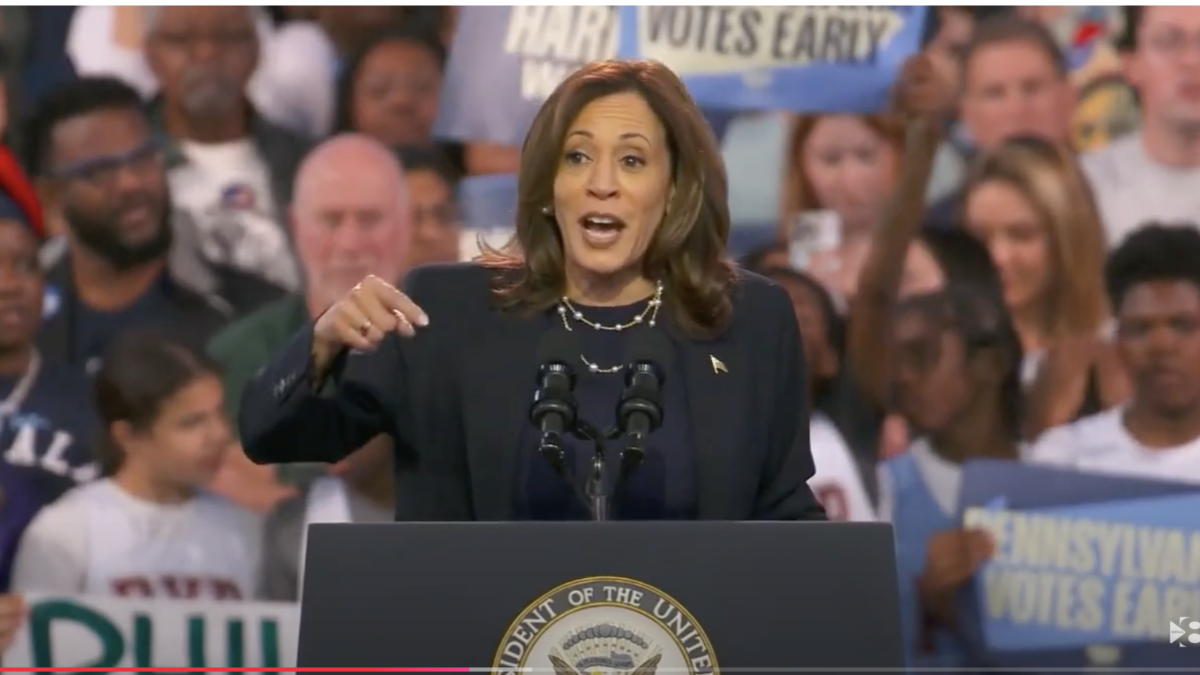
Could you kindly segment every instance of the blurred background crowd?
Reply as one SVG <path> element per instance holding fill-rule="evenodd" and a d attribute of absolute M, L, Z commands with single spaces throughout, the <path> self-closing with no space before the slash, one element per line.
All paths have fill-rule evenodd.
<path fill-rule="evenodd" d="M 473 185 L 518 169 L 520 148 L 434 135 L 440 89 L 458 14 L 456 7 L 36 7 L 0 6 L 3 147 L 0 156 L 0 580 L 9 590 L 295 601 L 306 522 L 391 520 L 390 445 L 381 437 L 336 467 L 259 467 L 240 453 L 234 419 L 241 386 L 298 329 L 368 273 L 399 280 L 414 265 L 470 259 L 480 230 L 505 226 L 503 212 L 471 222 Z M 1004 458 L 1200 484 L 1200 79 L 1200 7 L 930 7 L 921 50 L 944 86 L 936 133 L 923 133 L 901 109 L 869 114 L 711 113 L 731 180 L 731 254 L 789 290 L 802 331 L 812 393 L 811 436 L 817 472 L 811 483 L 833 520 L 893 520 L 902 563 L 934 620 L 953 621 L 937 608 L 986 556 L 987 546 L 954 527 L 960 464 L 974 457 Z M 961 569 L 935 563 L 944 548 L 983 550 Z"/>

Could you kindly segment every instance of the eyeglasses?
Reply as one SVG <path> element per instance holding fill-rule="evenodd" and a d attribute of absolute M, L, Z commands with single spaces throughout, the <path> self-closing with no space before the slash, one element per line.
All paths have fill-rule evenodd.
<path fill-rule="evenodd" d="M 79 180 L 101 189 L 111 188 L 115 183 L 122 169 L 128 168 L 140 175 L 160 167 L 163 155 L 161 142 L 157 139 L 152 138 L 131 150 L 123 153 L 86 159 L 49 171 L 51 177 L 67 180 Z"/>

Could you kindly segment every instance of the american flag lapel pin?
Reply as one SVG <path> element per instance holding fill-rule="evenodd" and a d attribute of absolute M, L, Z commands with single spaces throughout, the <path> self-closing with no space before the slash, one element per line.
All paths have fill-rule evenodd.
<path fill-rule="evenodd" d="M 722 373 L 728 373 L 726 365 L 720 360 L 716 357 L 710 354 L 710 360 L 713 372 L 717 374 Z"/>

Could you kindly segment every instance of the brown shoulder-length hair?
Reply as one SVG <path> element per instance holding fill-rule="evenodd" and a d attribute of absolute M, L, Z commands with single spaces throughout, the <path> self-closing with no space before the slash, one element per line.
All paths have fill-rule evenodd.
<path fill-rule="evenodd" d="M 779 237 L 785 241 L 789 235 L 788 224 L 792 217 L 804 211 L 823 208 L 818 199 L 803 166 L 803 149 L 817 124 L 825 115 L 795 115 L 791 120 L 791 127 L 786 147 L 785 166 L 780 193 Z M 863 123 L 886 140 L 898 159 L 903 156 L 905 144 L 905 125 L 902 116 L 886 113 L 859 116 Z"/>
<path fill-rule="evenodd" d="M 1045 314 L 1049 323 L 1041 328 L 1048 339 L 1057 339 L 1098 334 L 1111 314 L 1104 283 L 1104 266 L 1107 255 L 1106 237 L 1092 191 L 1073 153 L 1065 147 L 1032 137 L 1020 137 L 1008 141 L 980 158 L 971 166 L 962 191 L 963 200 L 959 208 L 959 221 L 964 221 L 966 199 L 978 187 L 989 182 L 1002 182 L 1017 190 L 1038 214 L 1046 230 L 1052 267 Z"/>
<path fill-rule="evenodd" d="M 642 272 L 648 279 L 661 279 L 664 284 L 663 305 L 668 315 L 687 336 L 702 339 L 715 337 L 727 326 L 732 314 L 731 294 L 738 272 L 725 253 L 730 227 L 725 166 L 713 133 L 680 79 L 662 63 L 640 60 L 589 63 L 562 82 L 542 106 L 532 124 L 522 148 L 514 240 L 500 250 L 481 244 L 480 264 L 505 272 L 497 275 L 492 295 L 501 308 L 540 311 L 551 308 L 566 289 L 565 262 L 561 234 L 554 217 L 542 210 L 553 203 L 554 180 L 562 160 L 562 149 L 571 124 L 588 103 L 609 95 L 633 92 L 643 97 L 664 127 L 672 163 L 673 192 L 663 219 L 650 242 L 642 262 Z"/>

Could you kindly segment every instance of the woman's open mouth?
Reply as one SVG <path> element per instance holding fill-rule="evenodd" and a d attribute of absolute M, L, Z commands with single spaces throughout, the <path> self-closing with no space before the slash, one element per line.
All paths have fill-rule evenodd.
<path fill-rule="evenodd" d="M 585 243 L 594 248 L 606 248 L 613 245 L 619 238 L 621 233 L 626 227 L 625 222 L 616 216 L 609 214 L 590 213 L 580 218 L 579 222 L 581 227 Z"/>

